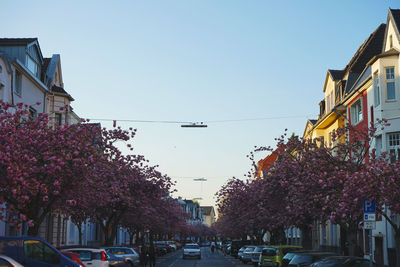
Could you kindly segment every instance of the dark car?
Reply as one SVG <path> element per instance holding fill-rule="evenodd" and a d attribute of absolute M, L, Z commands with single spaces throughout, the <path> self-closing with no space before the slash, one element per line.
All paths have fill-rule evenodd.
<path fill-rule="evenodd" d="M 307 266 L 313 263 L 321 260 L 328 257 L 337 255 L 335 253 L 327 252 L 304 252 L 300 253 L 295 253 L 295 254 L 291 261 L 289 262 L 288 267 L 298 267 Z"/>
<path fill-rule="evenodd" d="M 8 237 L 0 236 L 0 254 L 8 256 L 12 258 L 26 267 L 52 267 L 56 266 L 65 267 L 79 267 L 79 264 L 73 261 L 69 258 L 65 256 L 53 246 L 42 239 L 37 237 Z"/>
<path fill-rule="evenodd" d="M 231 243 L 230 251 L 230 255 L 232 255 L 236 258 L 237 258 L 237 254 L 240 248 L 246 245 L 250 245 L 251 240 L 233 240 Z"/>
<path fill-rule="evenodd" d="M 371 260 L 358 257 L 346 256 L 332 256 L 334 257 L 329 257 L 322 260 L 314 263 L 309 266 L 314 267 L 370 267 L 370 261 Z M 374 262 L 371 266 L 375 267 L 377 266 Z"/>

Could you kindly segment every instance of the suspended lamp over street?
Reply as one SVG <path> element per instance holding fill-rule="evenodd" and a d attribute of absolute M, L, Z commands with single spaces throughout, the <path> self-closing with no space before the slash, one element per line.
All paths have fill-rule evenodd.
<path fill-rule="evenodd" d="M 186 128 L 205 128 L 208 126 L 202 122 L 199 123 L 196 123 L 182 124 L 181 127 Z"/>
<path fill-rule="evenodd" d="M 207 181 L 207 179 L 205 178 L 195 178 L 192 180 L 197 181 Z"/>

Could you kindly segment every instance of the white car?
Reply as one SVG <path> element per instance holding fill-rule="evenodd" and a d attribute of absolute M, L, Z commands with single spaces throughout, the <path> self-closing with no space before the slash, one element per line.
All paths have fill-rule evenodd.
<path fill-rule="evenodd" d="M 0 255 L 0 266 L 4 266 L 17 267 L 22 267 L 24 266 L 20 264 L 13 259 L 9 257 L 4 255 Z"/>
<path fill-rule="evenodd" d="M 196 258 L 201 259 L 201 252 L 200 247 L 198 244 L 194 243 L 188 243 L 190 244 L 186 244 L 183 248 L 183 255 L 182 257 L 183 259 L 188 258 Z"/>
<path fill-rule="evenodd" d="M 93 248 L 84 248 L 79 247 L 75 248 L 62 249 L 63 252 L 64 251 L 76 253 L 80 255 L 80 259 L 86 266 L 97 267 L 109 267 L 110 265 L 107 254 L 105 250 L 106 249 L 99 248 L 101 249 Z"/>

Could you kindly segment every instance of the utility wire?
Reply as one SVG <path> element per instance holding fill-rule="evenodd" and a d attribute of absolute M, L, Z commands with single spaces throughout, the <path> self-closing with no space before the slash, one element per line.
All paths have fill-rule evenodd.
<path fill-rule="evenodd" d="M 195 123 L 220 123 L 237 122 L 254 121 L 267 120 L 280 119 L 297 118 L 301 118 L 312 117 L 312 115 L 295 115 L 291 116 L 287 116 L 267 117 L 254 118 L 238 119 L 216 120 L 203 121 L 197 122 Z M 95 121 L 104 121 L 127 122 L 148 123 L 157 123 L 178 124 L 191 124 L 195 122 L 193 121 L 184 121 L 162 120 L 146 120 L 124 119 L 114 119 L 94 118 L 88 118 L 88 120 Z"/>

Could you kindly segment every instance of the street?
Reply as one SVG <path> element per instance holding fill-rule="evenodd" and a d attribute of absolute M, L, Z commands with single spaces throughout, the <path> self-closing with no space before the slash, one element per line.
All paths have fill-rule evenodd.
<path fill-rule="evenodd" d="M 177 251 L 166 255 L 162 257 L 157 258 L 156 265 L 158 267 L 184 267 L 188 266 L 199 267 L 227 267 L 233 266 L 237 267 L 248 266 L 252 266 L 250 263 L 246 265 L 241 262 L 233 257 L 228 255 L 224 256 L 221 251 L 216 251 L 212 254 L 209 247 L 201 247 L 202 258 L 200 260 L 196 259 L 182 259 L 182 250 Z"/>

